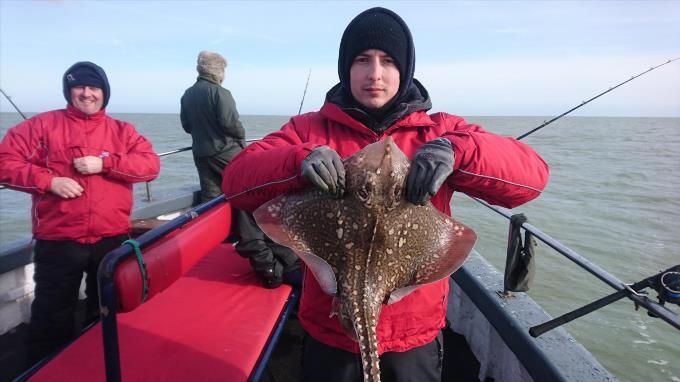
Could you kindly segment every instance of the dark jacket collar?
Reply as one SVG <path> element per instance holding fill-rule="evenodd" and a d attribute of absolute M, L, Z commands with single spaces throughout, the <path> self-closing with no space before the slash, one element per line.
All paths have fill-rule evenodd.
<path fill-rule="evenodd" d="M 400 119 L 412 113 L 419 111 L 428 111 L 432 106 L 429 94 L 425 88 L 419 81 L 414 78 L 410 87 L 402 94 L 398 94 L 395 98 L 378 111 L 368 110 L 356 102 L 354 98 L 341 83 L 337 84 L 328 91 L 326 97 L 326 101 L 335 104 L 353 118 L 377 133 L 382 133 L 390 126 Z"/>
<path fill-rule="evenodd" d="M 204 80 L 212 83 L 216 85 L 221 86 L 221 84 L 216 77 L 208 74 L 202 74 L 197 77 L 197 81 Z"/>

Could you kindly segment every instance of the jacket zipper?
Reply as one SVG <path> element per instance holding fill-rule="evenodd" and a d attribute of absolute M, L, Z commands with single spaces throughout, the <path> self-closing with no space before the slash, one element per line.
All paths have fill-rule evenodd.
<path fill-rule="evenodd" d="M 92 208 L 91 204 L 92 200 L 90 193 L 90 183 L 88 177 L 82 177 L 83 181 L 85 184 L 85 196 L 87 201 L 86 206 L 87 208 L 85 212 L 87 215 L 88 224 L 87 225 L 86 237 L 89 242 L 92 230 Z M 88 132 L 89 124 L 91 119 L 89 115 L 85 119 L 85 129 L 84 134 L 86 146 L 89 147 L 89 139 Z"/>

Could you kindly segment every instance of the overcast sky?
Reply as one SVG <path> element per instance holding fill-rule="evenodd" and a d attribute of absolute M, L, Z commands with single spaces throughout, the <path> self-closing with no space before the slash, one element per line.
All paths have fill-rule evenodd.
<path fill-rule="evenodd" d="M 0 1 L 0 86 L 24 112 L 33 112 L 65 107 L 61 86 L 63 71 L 76 61 L 90 60 L 104 67 L 110 79 L 112 92 L 108 112 L 178 113 L 181 93 L 195 81 L 195 62 L 198 52 L 205 49 L 221 53 L 229 62 L 224 86 L 233 92 L 240 114 L 292 115 L 298 111 L 309 69 L 311 77 L 302 112 L 316 110 L 322 105 L 326 91 L 337 82 L 337 49 L 344 28 L 355 15 L 372 6 L 382 5 L 400 14 L 410 27 L 416 44 L 416 77 L 429 89 L 435 110 L 462 115 L 556 115 L 638 73 L 680 55 L 680 1 L 588 1 L 374 2 L 278 1 L 274 2 L 92 1 Z M 680 59 L 635 80 L 580 109 L 575 115 L 624 116 L 680 116 Z M 13 111 L 11 104 L 2 96 L 0 111 Z"/>

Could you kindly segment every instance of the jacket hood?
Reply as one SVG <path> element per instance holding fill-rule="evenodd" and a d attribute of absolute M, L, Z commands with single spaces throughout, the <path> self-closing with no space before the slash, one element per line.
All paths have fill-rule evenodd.
<path fill-rule="evenodd" d="M 88 61 L 82 61 L 74 64 L 65 71 L 62 80 L 64 97 L 69 105 L 71 105 L 70 88 L 70 84 L 73 72 L 84 67 L 93 70 L 103 84 L 104 99 L 102 109 L 106 107 L 110 98 L 110 85 L 105 72 L 100 66 Z"/>

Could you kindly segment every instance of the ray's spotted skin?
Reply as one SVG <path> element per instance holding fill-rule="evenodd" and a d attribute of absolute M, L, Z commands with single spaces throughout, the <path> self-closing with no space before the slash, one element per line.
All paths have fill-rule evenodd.
<path fill-rule="evenodd" d="M 337 314 L 348 335 L 359 342 L 365 381 L 380 382 L 378 343 L 376 329 L 382 304 L 395 303 L 421 285 L 443 279 L 460 267 L 472 248 L 476 239 L 474 231 L 438 211 L 430 204 L 418 206 L 408 202 L 403 194 L 410 163 L 390 137 L 384 140 L 367 146 L 344 161 L 347 177 L 346 196 L 342 199 L 335 199 L 327 194 L 316 191 L 280 196 L 260 207 L 255 213 L 256 220 L 265 233 L 278 242 L 294 249 L 310 269 L 325 292 L 335 296 L 333 315 Z"/>

